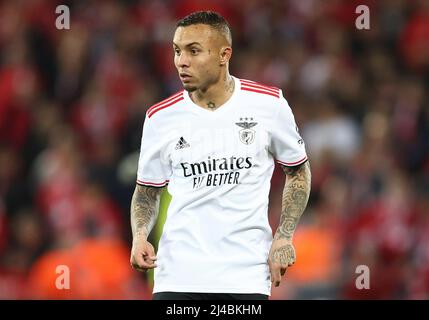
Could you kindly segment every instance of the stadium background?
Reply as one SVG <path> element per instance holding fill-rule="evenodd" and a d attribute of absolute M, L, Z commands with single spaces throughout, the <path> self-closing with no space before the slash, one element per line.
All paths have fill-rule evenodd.
<path fill-rule="evenodd" d="M 310 202 L 296 233 L 297 264 L 289 269 L 280 287 L 274 289 L 272 299 L 385 299 L 429 299 L 429 1 L 381 0 L 375 1 L 333 0 L 249 1 L 227 0 L 86 1 L 13 0 L 0 3 L 0 299 L 38 298 L 73 299 L 150 299 L 152 276 L 133 271 L 129 264 L 130 236 L 129 209 L 135 178 L 144 113 L 151 105 L 177 91 L 181 86 L 173 66 L 171 42 L 176 20 L 197 9 L 217 10 L 228 19 L 233 29 L 232 74 L 282 88 L 293 109 L 311 159 L 313 182 Z M 273 177 L 269 218 L 273 228 L 278 224 L 284 178 L 278 167 Z M 71 8 L 71 30 L 55 29 L 55 6 L 66 4 Z M 370 7 L 370 30 L 357 30 L 355 7 L 364 3 Z M 355 289 L 356 268 L 359 264 L 370 267 L 370 290 Z M 70 290 L 58 290 L 55 286 L 57 265 L 70 267 Z M 155 244 L 161 228 L 161 223 L 151 237 Z M 164 195 L 163 212 L 168 204 L 168 196 Z"/>

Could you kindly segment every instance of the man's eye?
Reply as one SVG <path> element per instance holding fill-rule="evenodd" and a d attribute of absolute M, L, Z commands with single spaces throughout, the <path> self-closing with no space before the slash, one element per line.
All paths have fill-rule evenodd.
<path fill-rule="evenodd" d="M 191 49 L 191 53 L 194 55 L 198 54 L 199 51 L 196 49 Z"/>
<path fill-rule="evenodd" d="M 176 49 L 174 51 L 176 55 L 180 55 L 180 50 Z"/>

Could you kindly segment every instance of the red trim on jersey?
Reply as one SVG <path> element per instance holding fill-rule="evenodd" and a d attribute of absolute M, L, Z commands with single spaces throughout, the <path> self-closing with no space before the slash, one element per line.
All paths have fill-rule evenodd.
<path fill-rule="evenodd" d="M 140 184 L 150 186 L 157 186 L 157 187 L 161 186 L 165 186 L 169 181 L 170 180 L 165 180 L 164 182 L 160 183 L 153 183 L 153 182 L 138 180 L 137 178 L 137 183 Z"/>
<path fill-rule="evenodd" d="M 154 108 L 155 108 L 160 105 L 168 102 L 179 96 L 183 93 L 183 90 L 179 91 L 165 99 L 160 102 L 157 103 L 150 107 L 147 111 L 149 112 Z"/>
<path fill-rule="evenodd" d="M 276 94 L 269 91 L 261 90 L 263 89 L 259 90 L 255 89 L 251 87 L 245 87 L 242 85 L 241 89 L 243 90 L 259 93 L 273 96 L 277 98 L 279 98 L 279 94 Z"/>
<path fill-rule="evenodd" d="M 281 161 L 279 160 L 275 160 L 279 163 L 286 166 L 295 166 L 300 164 L 306 161 L 307 159 L 307 155 L 305 156 L 301 160 L 294 162 L 290 162 L 290 163 Z"/>
<path fill-rule="evenodd" d="M 275 87 L 269 86 L 252 81 L 244 79 L 240 79 L 241 85 L 241 89 L 244 90 L 258 93 L 270 95 L 279 98 L 280 96 L 280 89 Z"/>
<path fill-rule="evenodd" d="M 157 103 L 153 105 L 147 110 L 146 114 L 152 113 L 153 110 L 164 105 L 165 104 L 181 96 L 183 92 L 183 90 L 182 90 L 178 92 L 160 102 Z"/>
<path fill-rule="evenodd" d="M 279 89 L 275 90 L 276 89 L 273 89 L 258 85 L 243 83 L 242 82 L 242 86 L 250 87 L 256 89 L 260 89 L 265 90 L 271 92 L 275 94 L 279 94 Z"/>
<path fill-rule="evenodd" d="M 255 82 L 243 79 L 240 79 L 240 80 L 242 84 L 254 87 L 261 88 L 277 93 L 279 92 L 279 88 L 262 84 L 260 83 Z"/>
<path fill-rule="evenodd" d="M 249 83 L 262 85 L 268 87 L 275 89 L 279 89 L 277 87 L 273 86 L 271 86 L 264 84 L 254 81 L 246 79 L 239 79 L 240 81 Z"/>
<path fill-rule="evenodd" d="M 259 90 L 264 90 L 270 92 L 274 94 L 279 94 L 279 89 L 276 90 L 268 88 L 258 85 L 248 84 L 242 83 L 242 86 Z"/>
<path fill-rule="evenodd" d="M 157 112 L 163 109 L 171 106 L 184 99 L 184 98 L 182 95 L 180 98 L 180 96 L 166 104 L 161 105 L 154 109 L 152 109 L 152 111 L 147 113 L 147 114 L 149 118 Z"/>

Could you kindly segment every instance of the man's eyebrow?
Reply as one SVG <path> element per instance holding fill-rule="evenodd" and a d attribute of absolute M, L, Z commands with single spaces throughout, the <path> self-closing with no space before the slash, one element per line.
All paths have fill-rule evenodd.
<path fill-rule="evenodd" d="M 203 46 L 198 42 L 193 42 L 188 44 L 184 47 L 189 47 L 195 45 Z M 173 41 L 173 45 L 177 47 L 180 47 L 175 43 Z"/>

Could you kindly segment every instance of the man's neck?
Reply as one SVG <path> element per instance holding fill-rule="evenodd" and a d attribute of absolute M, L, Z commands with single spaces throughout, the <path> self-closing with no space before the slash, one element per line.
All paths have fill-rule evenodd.
<path fill-rule="evenodd" d="M 194 103 L 206 109 L 214 111 L 223 105 L 232 95 L 234 91 L 234 80 L 231 75 L 227 74 L 221 81 L 211 86 L 206 90 L 201 90 L 199 89 L 191 93 L 190 96 Z"/>

